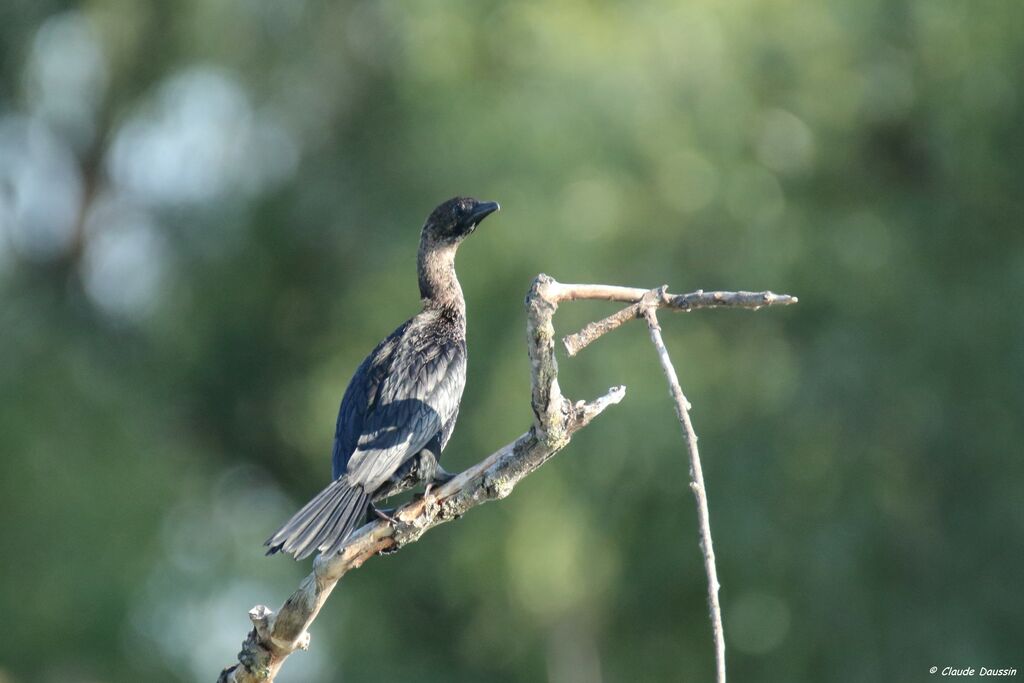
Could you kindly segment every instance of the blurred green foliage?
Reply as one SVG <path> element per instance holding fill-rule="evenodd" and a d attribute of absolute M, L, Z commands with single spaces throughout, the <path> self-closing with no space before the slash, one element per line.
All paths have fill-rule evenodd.
<path fill-rule="evenodd" d="M 702 440 L 732 677 L 744 681 L 924 680 L 929 665 L 1024 667 L 1024 459 L 1023 6 L 1018 2 L 922 0 L 688 2 L 427 2 L 7 0 L 0 7 L 0 565 L 0 682 L 205 681 L 234 658 L 254 602 L 278 606 L 309 567 L 261 555 L 261 541 L 327 480 L 334 413 L 348 377 L 367 350 L 418 307 L 414 263 L 418 226 L 434 204 L 457 193 L 497 200 L 505 207 L 461 250 L 459 270 L 468 299 L 471 363 L 460 422 L 445 457 L 449 469 L 465 467 L 521 433 L 530 423 L 522 296 L 539 271 L 566 281 L 785 291 L 801 297 L 796 309 L 664 316 L 663 324 Z M 703 576 L 680 432 L 644 329 L 636 323 L 562 364 L 562 389 L 580 399 L 625 382 L 629 394 L 502 504 L 488 506 L 347 578 L 315 625 L 312 650 L 289 660 L 280 681 L 710 681 L 712 661 Z M 581 303 L 559 311 L 563 333 L 612 309 Z"/>

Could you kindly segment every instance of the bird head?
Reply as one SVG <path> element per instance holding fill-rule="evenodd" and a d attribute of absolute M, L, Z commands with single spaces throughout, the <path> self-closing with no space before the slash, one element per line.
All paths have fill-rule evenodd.
<path fill-rule="evenodd" d="M 423 227 L 422 235 L 424 239 L 437 244 L 456 244 L 472 233 L 483 219 L 501 208 L 497 202 L 485 202 L 466 197 L 455 197 L 442 203 L 431 213 Z"/>

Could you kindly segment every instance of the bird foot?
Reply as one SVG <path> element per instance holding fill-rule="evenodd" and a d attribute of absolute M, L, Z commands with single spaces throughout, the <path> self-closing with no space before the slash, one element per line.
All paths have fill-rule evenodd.
<path fill-rule="evenodd" d="M 457 475 L 445 470 L 438 464 L 436 467 L 433 477 L 428 485 L 428 491 L 430 486 L 437 485 L 442 485 L 454 479 Z"/>
<path fill-rule="evenodd" d="M 440 465 L 437 465 L 432 478 L 425 486 L 422 496 L 423 500 L 429 497 L 434 487 L 443 485 L 455 478 L 455 474 L 446 471 L 441 468 Z"/>
<path fill-rule="evenodd" d="M 397 523 L 395 518 L 393 516 L 397 508 L 391 508 L 383 509 L 371 504 L 371 511 L 379 518 L 393 524 Z"/>

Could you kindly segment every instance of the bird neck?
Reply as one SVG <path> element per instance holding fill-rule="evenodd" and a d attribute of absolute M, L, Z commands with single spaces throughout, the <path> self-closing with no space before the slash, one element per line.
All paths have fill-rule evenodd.
<path fill-rule="evenodd" d="M 427 303 L 456 309 L 461 312 L 465 313 L 465 302 L 462 290 L 456 275 L 454 261 L 457 248 L 457 244 L 439 245 L 423 242 L 420 246 L 417 265 L 421 298 Z"/>

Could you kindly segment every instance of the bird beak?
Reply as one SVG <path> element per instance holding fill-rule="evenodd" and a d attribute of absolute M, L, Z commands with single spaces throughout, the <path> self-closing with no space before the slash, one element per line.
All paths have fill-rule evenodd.
<path fill-rule="evenodd" d="M 500 210 L 500 205 L 496 202 L 481 202 L 474 208 L 470 216 L 470 223 L 475 226 L 479 224 L 484 218 L 497 211 Z"/>

